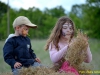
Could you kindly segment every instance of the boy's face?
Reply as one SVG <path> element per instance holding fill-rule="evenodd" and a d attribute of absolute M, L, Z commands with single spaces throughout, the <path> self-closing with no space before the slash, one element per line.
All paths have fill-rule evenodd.
<path fill-rule="evenodd" d="M 18 26 L 17 30 L 19 35 L 21 35 L 25 37 L 28 35 L 29 27 L 25 25 L 20 25 L 22 26 Z"/>

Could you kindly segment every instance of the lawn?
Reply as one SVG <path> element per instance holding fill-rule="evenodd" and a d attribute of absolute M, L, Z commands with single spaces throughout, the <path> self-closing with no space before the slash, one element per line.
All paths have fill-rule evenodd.
<path fill-rule="evenodd" d="M 35 39 L 37 40 L 31 40 L 32 45 L 32 49 L 34 49 L 35 54 L 36 52 L 37 58 L 38 56 L 41 60 L 42 64 L 44 64 L 46 66 L 51 66 L 52 65 L 52 61 L 51 63 L 48 51 L 45 51 L 44 48 L 46 41 L 47 40 L 41 40 Z M 99 58 L 100 54 L 100 40 L 92 39 L 90 39 L 89 42 L 92 54 L 93 58 L 92 62 L 90 63 L 91 67 L 91 69 L 92 67 L 94 71 L 99 71 L 99 73 L 92 74 L 94 75 L 97 74 L 95 75 L 100 75 L 100 56 Z M 4 41 L 0 41 L 0 73 L 9 72 L 11 72 L 10 67 L 9 65 L 4 62 L 3 58 L 3 54 L 2 50 L 4 43 Z"/>

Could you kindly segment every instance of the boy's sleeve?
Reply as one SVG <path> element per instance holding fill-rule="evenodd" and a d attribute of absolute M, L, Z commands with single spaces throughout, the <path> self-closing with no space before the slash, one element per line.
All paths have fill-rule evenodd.
<path fill-rule="evenodd" d="M 30 54 L 31 54 L 33 59 L 37 58 L 36 57 L 36 54 L 35 54 L 33 49 L 32 51 L 32 47 L 30 43 Z"/>
<path fill-rule="evenodd" d="M 12 39 L 9 39 L 5 44 L 3 48 L 3 56 L 6 63 L 7 63 L 12 67 L 14 67 L 14 65 L 16 62 L 14 58 L 14 54 L 13 51 L 14 47 L 14 43 Z"/>
<path fill-rule="evenodd" d="M 31 42 L 29 38 L 27 38 L 30 44 L 30 46 L 29 51 L 33 59 L 37 58 L 36 57 L 36 53 L 35 55 L 34 50 L 32 50 L 32 47 Z"/>

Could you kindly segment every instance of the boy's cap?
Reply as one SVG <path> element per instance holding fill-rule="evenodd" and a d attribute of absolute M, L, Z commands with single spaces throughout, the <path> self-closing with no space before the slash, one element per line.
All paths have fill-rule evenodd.
<path fill-rule="evenodd" d="M 15 26 L 23 25 L 23 24 L 32 28 L 37 28 L 37 25 L 36 25 L 32 23 L 31 22 L 27 17 L 23 16 L 20 16 L 16 18 L 13 23 L 13 28 L 17 27 Z"/>

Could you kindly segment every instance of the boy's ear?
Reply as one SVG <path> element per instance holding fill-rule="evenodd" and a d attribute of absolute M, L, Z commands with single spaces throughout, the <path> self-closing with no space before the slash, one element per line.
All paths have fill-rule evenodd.
<path fill-rule="evenodd" d="M 18 29 L 21 27 L 17 26 L 15 28 L 16 30 L 20 30 Z"/>

